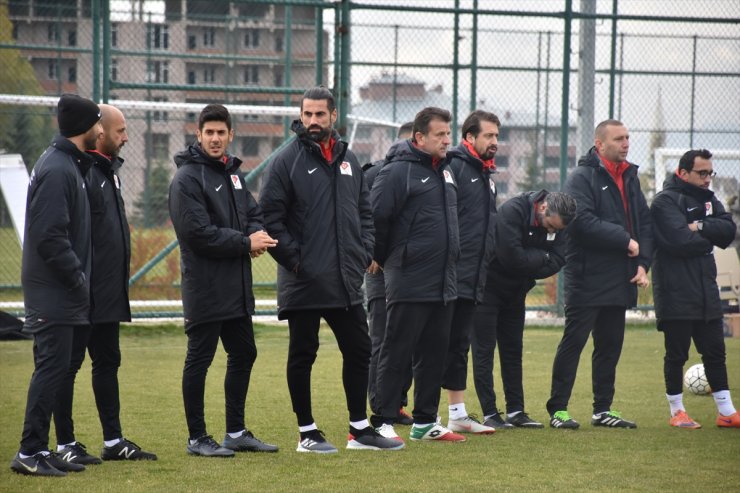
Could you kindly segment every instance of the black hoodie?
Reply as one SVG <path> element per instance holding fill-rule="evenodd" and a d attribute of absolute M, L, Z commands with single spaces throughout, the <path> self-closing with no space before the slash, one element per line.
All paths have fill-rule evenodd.
<path fill-rule="evenodd" d="M 638 265 L 642 265 L 647 272 L 651 264 L 653 245 L 650 212 L 640 186 L 636 165 L 630 163 L 623 174 L 624 188 L 630 214 L 628 222 L 620 193 L 616 183 L 604 166 L 594 147 L 579 159 L 578 165 L 569 175 L 563 190 L 577 200 L 577 215 L 567 229 L 569 236 L 564 273 L 565 304 L 576 306 L 605 306 L 634 307 L 637 302 L 637 285 L 629 282 L 636 274 Z M 627 256 L 630 237 L 639 243 L 639 256 L 634 258 Z"/>
<path fill-rule="evenodd" d="M 653 284 L 654 300 L 659 329 L 661 320 L 709 320 L 722 318 L 722 312 L 719 291 L 716 281 L 717 272 L 713 251 L 714 246 L 727 248 L 734 238 L 736 227 L 731 217 L 711 190 L 687 183 L 674 174 L 665 181 L 663 191 L 657 194 L 650 208 L 653 221 L 656 247 L 653 274 Z M 692 232 L 687 225 L 696 221 L 702 221 L 702 231 Z"/>
<path fill-rule="evenodd" d="M 298 137 L 276 156 L 266 170 L 260 197 L 266 228 L 270 236 L 278 240 L 278 245 L 268 251 L 278 263 L 278 317 L 285 320 L 291 311 L 300 310 L 345 308 L 363 303 L 362 285 L 363 274 L 372 261 L 373 231 L 368 189 L 360 166 L 355 156 L 335 131 L 331 162 L 327 162 L 318 143 L 311 139 L 302 123 L 296 119 L 291 127 Z"/>
<path fill-rule="evenodd" d="M 388 152 L 387 164 L 382 168 L 375 180 L 371 194 L 376 232 L 375 258 L 384 269 L 387 301 L 389 306 L 397 302 L 448 302 L 457 299 L 457 263 L 460 251 L 457 206 L 457 185 L 453 174 L 445 162 L 440 162 L 438 168 L 434 169 L 431 155 L 416 148 L 407 140 L 395 143 Z"/>
<path fill-rule="evenodd" d="M 178 168 L 169 187 L 169 212 L 180 246 L 181 258 L 182 294 L 186 331 L 198 324 L 232 319 L 246 316 L 254 311 L 249 235 L 262 229 L 262 213 L 238 171 L 242 161 L 230 155 L 225 162 L 208 157 L 199 146 L 190 146 L 173 158 Z"/>

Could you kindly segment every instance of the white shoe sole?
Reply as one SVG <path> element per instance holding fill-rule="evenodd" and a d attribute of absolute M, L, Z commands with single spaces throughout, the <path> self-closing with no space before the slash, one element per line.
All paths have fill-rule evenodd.
<path fill-rule="evenodd" d="M 402 441 L 398 441 L 398 445 L 394 447 L 388 448 L 383 448 L 372 446 L 366 445 L 358 442 L 354 440 L 349 440 L 347 444 L 346 448 L 350 450 L 358 450 L 391 451 L 401 450 L 405 447 L 405 443 Z"/>

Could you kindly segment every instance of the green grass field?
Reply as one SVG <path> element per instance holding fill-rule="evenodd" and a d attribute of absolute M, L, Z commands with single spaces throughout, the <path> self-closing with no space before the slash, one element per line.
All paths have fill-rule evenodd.
<path fill-rule="evenodd" d="M 186 432 L 180 385 L 186 338 L 179 326 L 126 327 L 122 336 L 123 365 L 121 369 L 122 419 L 125 435 L 161 457 L 156 463 L 105 463 L 62 479 L 27 478 L 12 473 L 8 467 L 19 443 L 27 386 L 32 370 L 32 342 L 0 342 L 0 460 L 0 491 L 108 492 L 203 491 L 353 491 L 453 491 L 458 492 L 497 491 L 736 491 L 740 482 L 740 431 L 715 428 L 715 407 L 711 397 L 686 395 L 685 402 L 691 415 L 705 426 L 700 430 L 677 430 L 667 426 L 668 410 L 662 383 L 662 337 L 651 327 L 629 328 L 619 368 L 615 408 L 640 425 L 637 430 L 594 429 L 590 425 L 590 343 L 584 354 L 569 411 L 583 425 L 579 431 L 545 430 L 506 430 L 491 436 L 474 436 L 461 444 L 411 442 L 400 452 L 346 451 L 347 413 L 341 383 L 341 358 L 332 334 L 322 328 L 322 346 L 313 372 L 314 414 L 320 428 L 341 451 L 333 457 L 295 453 L 297 431 L 284 378 L 288 339 L 286 326 L 260 326 L 256 332 L 259 355 L 253 371 L 246 412 L 247 423 L 257 436 L 282 447 L 278 454 L 239 454 L 233 459 L 213 459 L 188 456 L 185 452 Z M 544 421 L 552 360 L 562 331 L 558 329 L 531 328 L 525 332 L 525 389 L 529 415 Z M 87 360 L 78 378 L 75 411 L 78 438 L 93 452 L 99 452 L 102 439 L 91 390 L 89 364 Z M 223 377 L 226 359 L 220 350 L 208 377 L 206 413 L 210 432 L 220 441 L 223 436 Z M 728 366 L 736 404 L 740 406 L 740 339 L 727 339 Z M 480 412 L 473 390 L 466 401 L 470 412 Z M 446 423 L 447 408 L 444 394 L 439 411 Z M 397 427 L 401 435 L 407 437 L 408 428 Z M 689 362 L 699 361 L 694 352 Z"/>

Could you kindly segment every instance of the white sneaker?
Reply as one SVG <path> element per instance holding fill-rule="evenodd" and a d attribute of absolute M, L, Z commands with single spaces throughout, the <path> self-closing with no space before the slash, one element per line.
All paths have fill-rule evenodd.
<path fill-rule="evenodd" d="M 386 424 L 381 425 L 380 427 L 376 428 L 376 432 L 382 436 L 386 438 L 396 440 L 403 443 L 403 439 L 396 433 L 392 424 Z"/>
<path fill-rule="evenodd" d="M 479 434 L 492 434 L 496 432 L 495 428 L 481 424 L 475 417 L 469 415 L 461 419 L 450 419 L 448 422 L 447 428 L 453 432 Z"/>
<path fill-rule="evenodd" d="M 446 441 L 455 442 L 462 442 L 466 441 L 465 437 L 450 430 L 436 423 L 421 425 L 416 423 L 411 427 L 410 439 L 415 441 L 420 440 Z"/>

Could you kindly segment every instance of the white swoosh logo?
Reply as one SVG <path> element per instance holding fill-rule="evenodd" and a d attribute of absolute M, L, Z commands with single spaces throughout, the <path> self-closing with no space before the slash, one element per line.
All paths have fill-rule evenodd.
<path fill-rule="evenodd" d="M 698 208 L 698 205 L 697 207 L 687 208 L 687 211 L 690 212 Z"/>
<path fill-rule="evenodd" d="M 471 178 L 471 182 L 476 182 L 478 179 L 479 178 Z"/>
<path fill-rule="evenodd" d="M 606 190 L 608 188 L 608 184 L 607 186 L 602 187 L 602 190 Z"/>
<path fill-rule="evenodd" d="M 104 180 L 101 184 L 101 188 L 103 188 L 106 182 Z"/>
<path fill-rule="evenodd" d="M 316 171 L 317 168 L 314 168 L 307 171 L 309 172 L 307 173 L 311 174 Z"/>
<path fill-rule="evenodd" d="M 221 189 L 223 185 L 222 184 L 217 187 L 215 189 L 217 192 Z"/>
<path fill-rule="evenodd" d="M 422 179 L 421 180 L 422 183 L 426 183 L 429 179 L 431 177 L 427 177 Z"/>
<path fill-rule="evenodd" d="M 19 460 L 18 462 L 27 470 L 32 473 L 38 472 L 37 471 L 38 466 L 30 467 L 21 461 Z"/>

